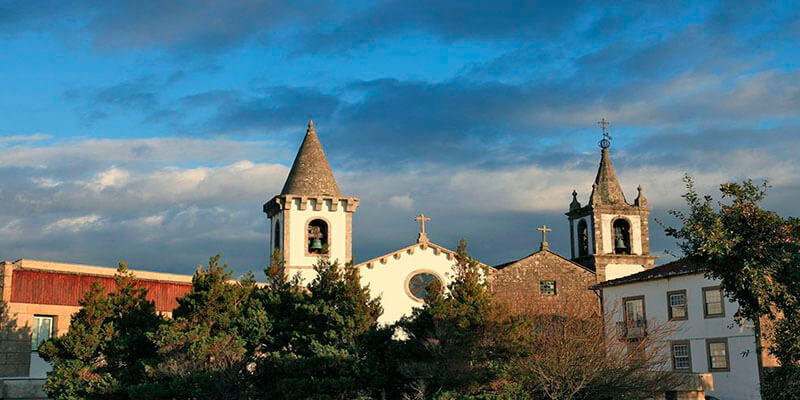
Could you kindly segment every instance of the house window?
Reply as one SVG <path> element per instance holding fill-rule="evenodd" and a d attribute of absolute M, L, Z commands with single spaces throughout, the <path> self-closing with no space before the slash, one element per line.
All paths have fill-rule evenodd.
<path fill-rule="evenodd" d="M 585 219 L 581 219 L 578 225 L 578 252 L 580 257 L 588 255 L 589 248 L 588 239 L 588 227 L 587 223 Z"/>
<path fill-rule="evenodd" d="M 645 321 L 644 296 L 637 296 L 639 297 L 626 298 L 624 300 L 625 322 L 630 326 L 638 322 Z"/>
<path fill-rule="evenodd" d="M 48 340 L 52 335 L 54 317 L 48 316 L 35 315 L 34 317 L 31 340 L 32 351 L 38 351 L 39 346 L 44 342 Z"/>
<path fill-rule="evenodd" d="M 708 339 L 707 343 L 708 363 L 710 372 L 721 371 L 730 371 L 728 352 L 728 346 L 726 337 L 720 339 Z"/>
<path fill-rule="evenodd" d="M 725 315 L 724 310 L 723 296 L 721 288 L 718 286 L 703 288 L 704 314 L 705 318 L 723 317 Z"/>
<path fill-rule="evenodd" d="M 672 291 L 667 293 L 668 307 L 668 315 L 670 320 L 684 320 L 688 319 L 687 306 L 687 299 L 685 289 L 680 291 Z"/>
<path fill-rule="evenodd" d="M 614 254 L 631 254 L 630 233 L 630 225 L 626 219 L 618 218 L 613 222 L 614 240 Z"/>
<path fill-rule="evenodd" d="M 555 295 L 557 294 L 556 287 L 556 281 L 549 280 L 547 281 L 540 281 L 540 293 L 543 295 Z"/>
<path fill-rule="evenodd" d="M 691 371 L 691 366 L 690 345 L 688 341 L 683 341 L 681 342 L 672 342 L 671 347 L 672 352 L 673 368 L 674 370 Z"/>
<path fill-rule="evenodd" d="M 327 254 L 329 246 L 328 224 L 323 219 L 314 219 L 309 222 L 307 226 L 307 252 L 311 255 L 318 255 Z"/>

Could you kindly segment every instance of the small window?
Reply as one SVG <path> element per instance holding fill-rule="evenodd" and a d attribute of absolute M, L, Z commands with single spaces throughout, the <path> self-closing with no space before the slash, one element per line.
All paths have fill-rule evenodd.
<path fill-rule="evenodd" d="M 547 281 L 540 281 L 540 293 L 543 295 L 556 295 L 557 293 L 556 285 L 556 281 L 549 280 Z"/>
<path fill-rule="evenodd" d="M 640 296 L 633 298 L 625 298 L 624 303 L 625 319 L 629 326 L 636 323 L 646 320 L 644 306 L 644 296 Z"/>
<path fill-rule="evenodd" d="M 682 290 L 680 291 L 673 291 L 667 293 L 668 303 L 668 314 L 670 320 L 688 320 L 686 290 Z"/>
<path fill-rule="evenodd" d="M 53 324 L 54 318 L 51 316 L 46 316 L 34 315 L 31 344 L 32 346 L 32 351 L 38 351 L 39 346 L 50 338 L 52 334 Z"/>
<path fill-rule="evenodd" d="M 688 341 L 685 342 L 673 342 L 671 347 L 672 349 L 673 369 L 676 370 L 691 371 L 691 366 L 690 345 Z"/>
<path fill-rule="evenodd" d="M 730 371 L 729 363 L 727 339 L 723 338 L 724 339 L 711 339 L 707 340 L 707 347 L 709 367 L 709 372 L 720 371 Z"/>
<path fill-rule="evenodd" d="M 585 219 L 581 219 L 578 225 L 578 252 L 580 257 L 587 256 L 589 251 L 588 236 L 588 228 L 587 223 Z"/>
<path fill-rule="evenodd" d="M 630 226 L 627 220 L 620 218 L 613 221 L 614 242 L 614 254 L 624 254 L 628 255 L 631 254 Z"/>
<path fill-rule="evenodd" d="M 723 317 L 725 315 L 724 310 L 723 295 L 720 286 L 703 288 L 704 311 L 704 316 L 707 318 Z"/>

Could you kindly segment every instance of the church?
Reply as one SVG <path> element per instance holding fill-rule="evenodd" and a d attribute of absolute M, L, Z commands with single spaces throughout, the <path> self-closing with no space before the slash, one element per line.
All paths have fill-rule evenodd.
<path fill-rule="evenodd" d="M 572 201 L 565 208 L 571 243 L 569 256 L 551 251 L 545 236 L 550 228 L 541 227 L 542 239 L 540 247 L 527 256 L 492 266 L 486 265 L 487 281 L 496 298 L 506 303 L 512 312 L 556 312 L 566 304 L 600 304 L 600 293 L 591 286 L 650 270 L 656 257 L 650 255 L 648 221 L 650 209 L 640 187 L 632 204 L 627 202 L 611 162 L 608 136 L 600 142 L 601 151 L 599 166 L 592 191 L 585 205 L 580 204 L 577 192 L 572 192 Z M 274 251 L 279 251 L 287 275 L 299 275 L 307 283 L 315 278 L 314 266 L 321 256 L 344 263 L 352 262 L 353 215 L 359 210 L 360 198 L 341 194 L 313 123 L 309 122 L 306 132 L 282 190 L 262 206 L 269 220 L 268 245 L 264 252 L 265 259 Z M 24 392 L 32 381 L 38 391 L 50 366 L 38 356 L 37 346 L 49 338 L 68 332 L 71 315 L 80 309 L 79 301 L 92 283 L 98 281 L 110 288 L 116 268 L 24 259 L 0 262 L 0 298 L 6 304 L 7 322 L 0 329 L 4 344 L 0 350 L 0 377 L 16 377 L 2 383 L 5 392 L 16 390 L 14 385 Z M 414 218 L 421 226 L 416 241 L 372 259 L 355 264 L 364 285 L 368 285 L 372 296 L 380 296 L 384 312 L 378 322 L 389 325 L 424 303 L 430 282 L 437 280 L 446 286 L 454 276 L 455 252 L 432 241 L 425 229 L 429 219 L 422 214 Z M 148 271 L 133 271 L 160 313 L 169 316 L 180 298 L 191 290 L 192 276 Z"/>
<path fill-rule="evenodd" d="M 582 206 L 575 191 L 566 213 L 571 241 L 569 258 L 551 251 L 546 240 L 547 226 L 539 228 L 543 236 L 540 248 L 526 257 L 493 266 L 487 266 L 488 278 L 496 297 L 506 302 L 513 311 L 520 312 L 582 300 L 598 303 L 597 295 L 588 288 L 597 283 L 637 273 L 653 267 L 656 257 L 650 255 L 648 220 L 650 210 L 640 185 L 633 204 L 628 203 L 612 165 L 610 154 L 610 136 L 605 132 L 606 122 L 601 119 L 604 134 L 598 171 L 587 203 Z M 313 267 L 320 256 L 344 263 L 353 261 L 352 249 L 353 217 L 360 203 L 359 198 L 342 194 L 336 181 L 313 123 L 309 122 L 305 135 L 282 190 L 263 205 L 270 222 L 269 251 L 280 251 L 286 273 L 292 276 L 299 274 L 304 282 L 309 282 L 316 276 Z M 424 302 L 427 286 L 436 279 L 445 285 L 451 280 L 454 263 L 454 251 L 432 242 L 425 231 L 425 223 L 430 219 L 421 214 L 414 219 L 421 224 L 416 242 L 383 255 L 357 264 L 363 284 L 368 285 L 373 296 L 381 296 L 384 312 L 381 323 L 394 322 Z"/>

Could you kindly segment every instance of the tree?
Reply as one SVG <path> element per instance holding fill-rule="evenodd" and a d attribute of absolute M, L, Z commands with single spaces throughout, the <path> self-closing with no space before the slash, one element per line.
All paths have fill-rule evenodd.
<path fill-rule="evenodd" d="M 39 352 L 42 357 L 53 364 L 53 370 L 48 376 L 44 389 L 49 396 L 55 399 L 102 399 L 127 398 L 125 388 L 146 380 L 145 366 L 156 357 L 156 349 L 146 336 L 157 329 L 163 320 L 156 312 L 154 303 L 146 299 L 146 289 L 138 287 L 136 277 L 127 270 L 126 264 L 121 262 L 115 276 L 115 290 L 107 294 L 103 286 L 96 281 L 80 302 L 81 310 L 73 316 L 67 334 L 47 341 L 40 346 Z"/>
<path fill-rule="evenodd" d="M 768 184 L 755 185 L 750 179 L 740 183 L 725 183 L 720 185 L 721 199 L 715 202 L 710 195 L 700 196 L 695 189 L 692 179 L 687 175 L 684 179 L 688 192 L 682 196 L 687 202 L 688 212 L 674 210 L 669 212 L 681 221 L 681 228 L 666 227 L 666 234 L 678 240 L 679 247 L 690 262 L 706 269 L 709 276 L 721 280 L 721 285 L 727 296 L 738 302 L 740 308 L 736 315 L 739 320 L 746 319 L 753 321 L 758 325 L 763 317 L 774 322 L 775 330 L 770 336 L 773 342 L 769 350 L 777 356 L 783 365 L 798 365 L 800 361 L 800 219 L 792 217 L 784 218 L 774 212 L 763 209 L 761 204 L 767 194 Z"/>
<path fill-rule="evenodd" d="M 266 309 L 274 324 L 273 337 L 264 345 L 255 380 L 259 394 L 265 398 L 290 399 L 349 399 L 367 396 L 381 388 L 384 378 L 374 359 L 370 358 L 369 343 L 375 343 L 373 335 L 388 335 L 376 325 L 381 312 L 380 299 L 372 299 L 368 288 L 361 286 L 358 270 L 350 264 L 343 266 L 321 257 L 314 268 L 318 276 L 305 288 L 300 287 L 299 278 L 287 279 L 279 265 L 274 264 L 267 272 L 270 283 L 266 288 Z"/>
<path fill-rule="evenodd" d="M 510 317 L 504 306 L 494 301 L 487 285 L 485 268 L 466 252 L 466 241 L 462 239 L 457 249 L 454 276 L 446 291 L 438 281 L 434 281 L 428 289 L 428 295 L 424 305 L 397 324 L 408 335 L 400 371 L 410 380 L 409 389 L 418 398 L 442 397 L 461 398 L 468 395 L 499 393 L 514 389 L 507 387 L 506 372 L 510 362 L 521 350 L 520 319 Z"/>
<path fill-rule="evenodd" d="M 219 265 L 220 255 L 210 258 L 207 268 L 199 268 L 193 277 L 191 291 L 178 301 L 178 307 L 172 312 L 173 319 L 148 335 L 150 339 L 158 348 L 158 362 L 147 371 L 154 381 L 131 388 L 132 398 L 165 398 L 186 397 L 232 399 L 238 398 L 246 388 L 246 367 L 258 345 L 264 340 L 269 327 L 269 321 L 258 297 L 259 291 L 251 275 L 237 282 L 230 282 L 232 274 L 226 265 Z"/>
<path fill-rule="evenodd" d="M 638 399 L 653 398 L 659 392 L 669 390 L 679 383 L 679 376 L 663 373 L 669 360 L 668 339 L 673 329 L 667 325 L 648 324 L 647 336 L 635 341 L 617 337 L 611 317 L 615 313 L 611 309 L 604 318 L 597 314 L 594 303 L 588 304 L 573 303 L 560 314 L 553 314 L 550 309 L 531 309 L 525 317 L 529 323 L 525 325 L 525 355 L 514 360 L 512 371 L 509 375 L 530 398 L 554 400 L 587 400 Z"/>

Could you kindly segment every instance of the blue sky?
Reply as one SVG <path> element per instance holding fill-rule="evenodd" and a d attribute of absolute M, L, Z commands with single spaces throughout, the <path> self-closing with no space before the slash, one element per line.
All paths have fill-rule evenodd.
<path fill-rule="evenodd" d="M 423 1 L 146 1 L 0 1 L 0 203 L 0 258 L 11 260 L 23 257 L 111 265 L 124 258 L 134 267 L 188 273 L 217 251 L 238 271 L 261 270 L 266 262 L 266 219 L 259 206 L 280 189 L 309 118 L 313 118 L 343 192 L 363 200 L 355 218 L 354 253 L 359 261 L 402 247 L 415 239 L 413 216 L 422 211 L 431 217 L 431 240 L 452 248 L 462 235 L 470 241 L 473 254 L 490 265 L 518 258 L 538 248 L 537 225 L 553 226 L 551 248 L 568 255 L 566 211 L 574 188 L 585 202 L 599 159 L 597 119 L 611 120 L 613 161 L 630 201 L 641 183 L 657 217 L 669 221 L 666 210 L 681 207 L 682 174 L 694 175 L 702 191 L 713 192 L 721 181 L 768 178 L 773 187 L 766 206 L 788 215 L 798 215 L 800 123 L 800 9 L 797 2 L 643 2 Z M 674 244 L 654 225 L 651 248 L 666 261 Z"/>

